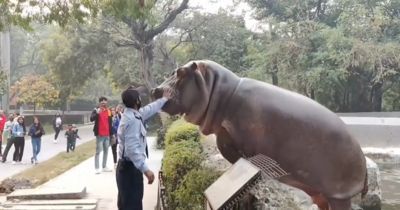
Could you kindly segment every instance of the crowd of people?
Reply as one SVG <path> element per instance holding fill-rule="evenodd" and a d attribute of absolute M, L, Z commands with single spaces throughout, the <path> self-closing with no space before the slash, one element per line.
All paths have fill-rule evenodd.
<path fill-rule="evenodd" d="M 25 142 L 25 138 L 27 135 L 31 137 L 32 148 L 32 152 L 31 163 L 36 164 L 39 162 L 37 157 L 41 149 L 41 138 L 45 133 L 44 129 L 40 122 L 38 117 L 33 117 L 33 122 L 31 126 L 27 130 L 25 123 L 25 118 L 18 113 L 11 114 L 7 117 L 1 109 L 0 111 L 0 152 L 1 162 L 6 162 L 9 151 L 13 145 L 14 147 L 14 152 L 12 160 L 12 164 L 16 164 L 21 163 L 24 154 Z M 6 141 L 6 145 L 3 154 L 2 151 L 2 147 L 3 141 Z"/>
<path fill-rule="evenodd" d="M 30 160 L 32 164 L 39 164 L 38 157 L 41 150 L 42 142 L 42 136 L 45 135 L 45 130 L 37 116 L 33 116 L 33 121 L 30 127 L 26 127 L 25 117 L 20 115 L 19 113 L 12 113 L 7 117 L 1 109 L 0 112 L 0 161 L 4 164 L 7 160 L 9 151 L 14 146 L 14 153 L 12 156 L 12 164 L 17 164 L 21 163 L 25 147 L 25 138 L 29 136 L 31 138 L 32 150 L 32 156 Z M 123 108 L 122 104 L 108 109 L 107 104 L 107 99 L 103 97 L 99 107 L 96 107 L 94 112 L 91 117 L 95 123 L 94 127 L 96 138 L 96 145 L 95 166 L 97 173 L 100 173 L 99 166 L 99 158 L 100 152 L 103 152 L 102 172 L 113 171 L 106 167 L 108 152 L 108 147 L 111 147 L 113 157 L 114 167 L 115 168 L 118 160 L 117 153 L 118 138 L 117 137 L 117 131 Z M 80 139 L 77 126 L 74 124 L 67 124 L 64 135 L 66 142 L 66 151 L 67 153 L 75 151 L 76 141 Z M 57 113 L 54 118 L 52 123 L 54 132 L 54 136 L 53 143 L 57 144 L 60 134 L 63 129 L 64 120 L 61 114 Z"/>
<path fill-rule="evenodd" d="M 142 209 L 143 187 L 143 174 L 147 178 L 150 185 L 155 179 L 154 173 L 149 168 L 146 163 L 146 158 L 148 158 L 148 148 L 146 138 L 146 129 L 145 120 L 156 114 L 171 97 L 172 90 L 165 91 L 162 98 L 142 107 L 140 95 L 138 90 L 131 87 L 122 92 L 121 96 L 124 106 L 120 105 L 109 108 L 107 97 L 100 97 L 98 106 L 94 108 L 90 116 L 90 121 L 94 122 L 93 131 L 96 138 L 95 169 L 95 173 L 108 172 L 113 171 L 107 167 L 108 150 L 111 145 L 114 167 L 116 171 L 116 176 L 118 191 L 118 209 Z M 38 117 L 34 117 L 32 125 L 27 129 L 25 125 L 25 119 L 17 113 L 7 116 L 0 109 L 0 156 L 3 163 L 7 161 L 7 156 L 11 147 L 14 145 L 13 164 L 20 163 L 24 154 L 25 138 L 27 135 L 31 137 L 32 149 L 31 164 L 38 164 L 38 155 L 41 149 L 41 138 L 45 133 L 44 129 Z M 76 142 L 79 138 L 77 127 L 73 124 L 69 124 L 64 135 L 66 139 L 66 153 L 75 151 Z M 58 144 L 58 138 L 60 133 L 63 129 L 63 117 L 58 113 L 53 120 L 54 138 L 53 142 Z M 2 140 L 8 141 L 2 154 Z M 103 152 L 102 164 L 100 170 L 100 153 Z"/>

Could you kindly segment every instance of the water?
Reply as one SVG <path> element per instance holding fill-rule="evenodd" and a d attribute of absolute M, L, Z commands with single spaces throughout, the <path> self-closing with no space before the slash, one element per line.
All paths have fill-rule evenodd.
<path fill-rule="evenodd" d="M 382 198 L 383 198 L 382 203 L 382 210 L 400 210 L 400 165 L 394 165 L 396 166 L 391 165 L 393 166 L 380 166 L 379 165 L 381 174 Z"/>

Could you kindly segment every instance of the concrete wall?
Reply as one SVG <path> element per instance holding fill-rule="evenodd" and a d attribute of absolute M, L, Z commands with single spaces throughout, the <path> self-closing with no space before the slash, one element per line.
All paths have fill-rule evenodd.
<path fill-rule="evenodd" d="M 373 113 L 338 113 L 338 114 L 347 126 L 351 134 L 358 140 L 362 147 L 378 147 L 382 148 L 393 147 L 400 147 L 400 112 L 377 112 Z"/>

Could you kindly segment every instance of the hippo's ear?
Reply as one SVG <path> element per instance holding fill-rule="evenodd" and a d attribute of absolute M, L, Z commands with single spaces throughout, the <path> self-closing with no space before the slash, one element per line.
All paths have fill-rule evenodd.
<path fill-rule="evenodd" d="M 189 68 L 193 73 L 197 68 L 197 66 L 196 62 L 192 62 L 192 64 L 190 64 Z"/>
<path fill-rule="evenodd" d="M 185 66 L 178 69 L 177 68 L 176 74 L 177 72 L 177 77 L 180 79 L 185 77 L 185 76 L 194 72 L 195 70 L 196 72 L 197 66 L 196 62 L 192 62 L 190 65 L 185 65 Z"/>
<path fill-rule="evenodd" d="M 176 70 L 176 72 L 177 78 L 180 79 L 184 78 L 187 73 L 186 71 L 188 70 L 186 68 L 182 68 L 182 67 Z"/>

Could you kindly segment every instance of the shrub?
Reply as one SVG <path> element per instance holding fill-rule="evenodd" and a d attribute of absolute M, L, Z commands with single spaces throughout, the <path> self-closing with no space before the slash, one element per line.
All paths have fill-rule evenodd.
<path fill-rule="evenodd" d="M 167 146 L 164 157 L 162 165 L 162 169 L 164 177 L 164 181 L 167 192 L 168 205 L 173 210 L 176 205 L 173 191 L 174 192 L 179 186 L 185 175 L 191 170 L 200 168 L 200 166 L 204 158 L 202 151 L 201 146 L 199 142 L 189 141 L 181 141 Z"/>
<path fill-rule="evenodd" d="M 165 113 L 161 113 L 160 115 L 161 123 L 162 125 L 156 130 L 157 134 L 157 139 L 156 137 L 157 143 L 157 148 L 160 149 L 164 148 L 165 146 L 165 136 L 168 129 L 174 121 L 178 120 L 180 118 L 176 116 L 170 116 Z"/>
<path fill-rule="evenodd" d="M 195 169 L 190 171 L 185 177 L 178 189 L 174 192 L 173 192 L 175 200 L 177 204 L 177 210 L 185 210 L 189 209 L 194 210 L 200 210 L 204 209 L 204 202 L 205 198 L 203 192 L 219 177 L 220 173 L 212 169 L 208 168 L 203 168 L 199 169 Z"/>
<path fill-rule="evenodd" d="M 186 141 L 190 141 L 199 142 L 200 140 L 200 134 L 198 128 L 194 125 L 186 122 L 182 119 L 179 119 L 171 124 L 165 136 L 165 144 L 166 146 L 171 145 L 175 142 Z"/>

